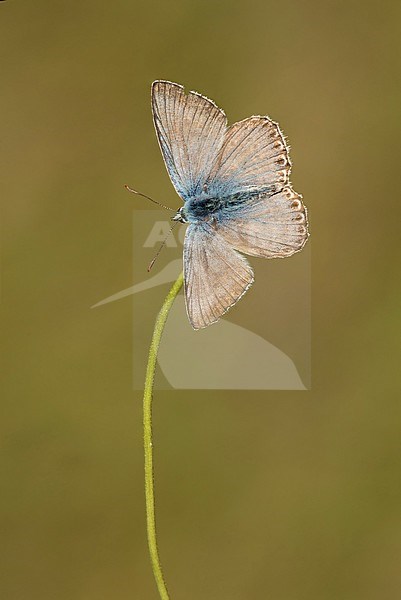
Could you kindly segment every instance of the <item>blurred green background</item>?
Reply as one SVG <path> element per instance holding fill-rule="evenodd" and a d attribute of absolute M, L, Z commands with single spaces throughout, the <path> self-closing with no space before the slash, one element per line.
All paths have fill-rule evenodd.
<path fill-rule="evenodd" d="M 140 393 L 132 391 L 132 302 L 130 298 L 90 311 L 91 304 L 132 284 L 132 206 L 150 207 L 124 192 L 125 182 L 175 207 L 179 202 L 165 172 L 151 122 L 149 90 L 152 79 L 165 78 L 207 94 L 226 110 L 230 122 L 264 112 L 279 120 L 292 146 L 294 188 L 302 192 L 309 210 L 312 235 L 312 392 L 158 392 L 154 403 L 157 509 L 160 551 L 172 600 L 395 600 L 401 588 L 400 448 L 399 309 L 400 279 L 394 264 L 399 257 L 400 24 L 401 6 L 398 2 L 241 1 L 103 2 L 19 1 L 9 0 L 0 4 L 1 83 L 2 311 L 1 558 L 0 597 L 9 600 L 158 600 L 147 554 L 144 513 Z M 143 306 L 150 337 L 153 317 Z"/>

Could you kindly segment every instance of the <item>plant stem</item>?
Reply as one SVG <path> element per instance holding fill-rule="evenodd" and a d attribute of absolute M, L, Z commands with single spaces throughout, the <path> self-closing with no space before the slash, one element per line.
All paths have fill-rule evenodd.
<path fill-rule="evenodd" d="M 143 403 L 144 450 L 145 468 L 145 494 L 148 544 L 151 560 L 152 568 L 160 596 L 162 600 L 169 600 L 169 595 L 164 580 L 159 557 L 157 545 L 157 539 L 155 519 L 155 510 L 153 464 L 152 429 L 152 397 L 157 356 L 161 338 L 168 315 L 172 305 L 183 284 L 183 276 L 182 272 L 173 285 L 169 292 L 157 317 L 150 347 L 146 375 Z"/>

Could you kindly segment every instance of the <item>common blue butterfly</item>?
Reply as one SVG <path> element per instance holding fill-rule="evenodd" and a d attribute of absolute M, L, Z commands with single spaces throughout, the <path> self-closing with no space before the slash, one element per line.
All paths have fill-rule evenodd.
<path fill-rule="evenodd" d="M 194 329 L 203 328 L 215 322 L 244 295 L 254 281 L 253 270 L 242 253 L 253 256 L 271 258 L 288 257 L 302 249 L 308 238 L 307 217 L 301 196 L 292 189 L 289 179 L 291 164 L 285 139 L 278 125 L 267 116 L 252 116 L 228 127 L 225 113 L 206 97 L 196 92 L 185 93 L 182 85 L 159 80 L 152 83 L 152 109 L 155 128 L 168 173 L 175 188 L 184 203 L 172 220 L 188 224 L 184 244 L 184 283 L 186 306 L 190 323 Z"/>

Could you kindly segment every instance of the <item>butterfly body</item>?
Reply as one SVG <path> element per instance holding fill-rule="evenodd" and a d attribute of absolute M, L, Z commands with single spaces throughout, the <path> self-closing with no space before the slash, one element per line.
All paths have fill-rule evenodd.
<path fill-rule="evenodd" d="M 216 321 L 241 298 L 253 283 L 253 270 L 242 254 L 270 258 L 284 258 L 300 251 L 308 238 L 306 210 L 299 195 L 292 188 L 289 182 L 291 164 L 286 143 L 277 123 L 265 116 L 252 116 L 228 127 L 225 114 L 209 99 L 195 92 L 185 93 L 181 85 L 165 81 L 155 81 L 152 86 L 152 110 L 157 136 L 166 166 L 174 187 L 184 203 L 172 220 L 188 224 L 184 244 L 184 280 L 186 307 L 190 322 L 194 329 L 203 328 Z"/>
<path fill-rule="evenodd" d="M 172 219 L 185 223 L 198 223 L 206 221 L 219 220 L 223 219 L 227 211 L 232 211 L 236 208 L 246 203 L 248 199 L 248 195 L 236 193 L 231 196 L 221 198 L 209 196 L 206 192 L 201 195 L 186 201 L 183 207 L 176 213 L 181 217 Z"/>

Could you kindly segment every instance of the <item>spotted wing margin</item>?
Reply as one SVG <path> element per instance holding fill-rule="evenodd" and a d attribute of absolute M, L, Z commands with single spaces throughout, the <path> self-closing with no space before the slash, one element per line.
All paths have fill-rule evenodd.
<path fill-rule="evenodd" d="M 291 165 L 288 147 L 279 126 L 267 116 L 253 116 L 234 124 L 227 129 L 222 147 L 208 177 L 207 186 L 211 195 L 225 197 L 238 192 L 246 192 L 252 190 L 258 190 L 273 193 L 282 189 L 289 180 Z"/>
<path fill-rule="evenodd" d="M 232 214 L 222 214 L 217 223 L 217 231 L 226 241 L 239 251 L 252 256 L 271 258 L 283 258 L 291 255 L 301 250 L 305 244 L 309 235 L 306 210 L 302 202 L 302 197 L 289 186 L 285 186 L 281 191 L 274 194 L 261 194 L 253 198 L 251 203 L 238 206 Z"/>
<path fill-rule="evenodd" d="M 197 225 L 192 224 L 187 228 L 184 244 L 184 282 L 186 306 L 190 323 L 194 329 L 203 328 L 215 322 L 231 307 L 236 303 L 249 288 L 253 282 L 253 271 L 246 259 L 233 249 L 226 240 L 208 224 L 204 223 Z"/>
<path fill-rule="evenodd" d="M 160 146 L 167 169 L 173 184 L 179 195 L 185 200 L 200 193 L 219 152 L 222 146 L 227 126 L 227 120 L 225 114 L 209 99 L 195 92 L 185 94 L 183 86 L 166 81 L 155 81 L 152 85 L 152 109 L 155 128 Z"/>

